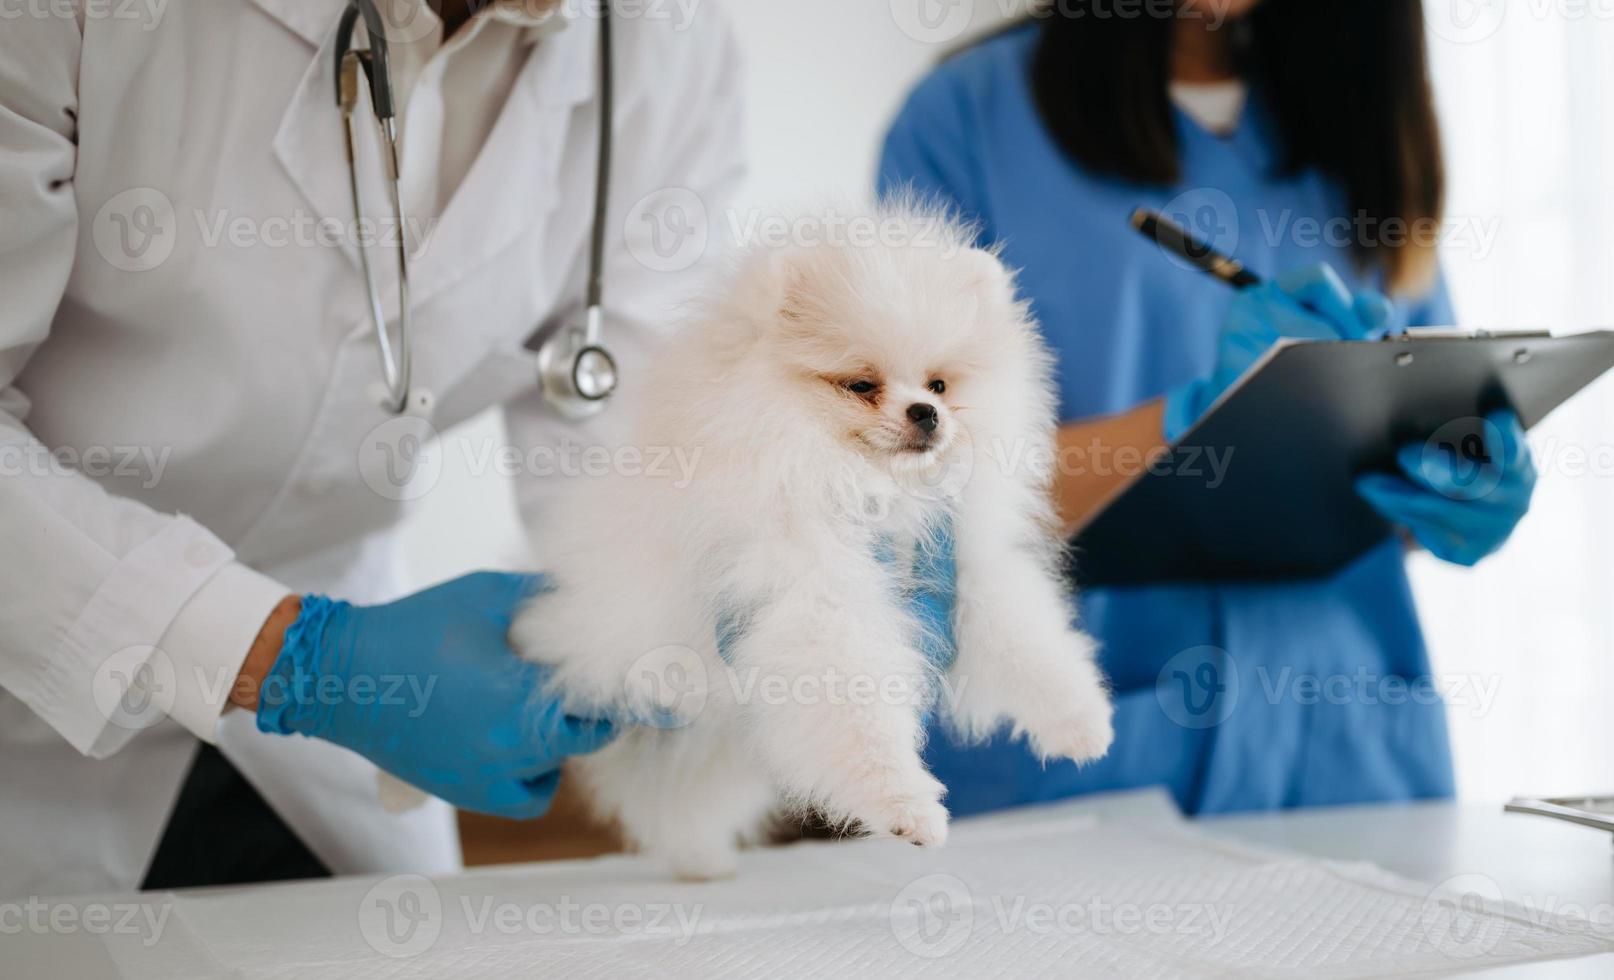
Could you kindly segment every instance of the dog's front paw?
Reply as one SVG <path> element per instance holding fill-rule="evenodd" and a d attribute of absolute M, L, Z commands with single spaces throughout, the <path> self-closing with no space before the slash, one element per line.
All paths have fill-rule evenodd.
<path fill-rule="evenodd" d="M 894 790 L 873 801 L 865 813 L 859 814 L 859 818 L 869 832 L 876 835 L 889 835 L 920 846 L 941 846 L 947 839 L 949 814 L 939 800 L 946 789 L 927 772 L 908 786 Z"/>
<path fill-rule="evenodd" d="M 1042 669 L 1027 673 L 1029 683 L 1015 693 L 1012 712 L 1017 728 L 1027 736 L 1034 751 L 1044 760 L 1065 758 L 1082 764 L 1105 756 L 1115 738 L 1112 721 L 1114 709 L 1103 677 L 1092 659 L 1093 641 L 1084 634 L 1067 629 L 1057 642 L 1050 642 L 1047 648 L 1061 651 L 1058 657 L 1043 662 Z"/>
<path fill-rule="evenodd" d="M 1106 755 L 1113 741 L 1114 733 L 1110 711 L 1106 705 L 1101 710 L 1066 718 L 1030 735 L 1034 749 L 1042 759 L 1065 758 L 1080 763 L 1096 760 Z"/>
<path fill-rule="evenodd" d="M 738 871 L 738 854 L 733 847 L 712 846 L 697 848 L 682 848 L 666 855 L 669 866 L 679 880 L 691 882 L 702 882 L 733 878 Z"/>
<path fill-rule="evenodd" d="M 891 806 L 885 816 L 889 833 L 893 836 L 919 846 L 940 846 L 945 843 L 948 832 L 949 813 L 938 800 L 906 801 Z"/>

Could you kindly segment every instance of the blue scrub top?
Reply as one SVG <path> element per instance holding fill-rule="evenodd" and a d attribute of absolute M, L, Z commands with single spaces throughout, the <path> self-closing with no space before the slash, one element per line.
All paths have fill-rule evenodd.
<path fill-rule="evenodd" d="M 1092 590 L 1080 596 L 1082 625 L 1102 643 L 1101 662 L 1115 687 L 1117 738 L 1108 758 L 1081 768 L 1063 761 L 1043 766 L 1020 744 L 1002 735 L 983 746 L 959 746 L 940 730 L 932 732 L 926 760 L 949 788 L 948 807 L 959 815 L 1096 791 L 1165 784 L 1186 811 L 1198 813 L 1450 796 L 1453 786 L 1444 710 L 1435 689 L 1398 542 L 1388 542 L 1332 578 L 1274 585 L 1212 584 Z M 1187 268 L 1133 231 L 1127 217 L 1140 204 L 1163 211 L 1262 275 L 1327 261 L 1357 287 L 1382 284 L 1355 269 L 1348 243 L 1374 230 L 1351 225 L 1342 193 L 1319 173 L 1278 178 L 1270 123 L 1253 97 L 1238 130 L 1221 138 L 1177 112 L 1182 178 L 1174 187 L 1137 184 L 1087 173 L 1061 152 L 1039 120 L 1027 77 L 1037 29 L 1029 25 L 988 40 L 944 63 L 915 89 L 887 136 L 878 181 L 883 193 L 910 187 L 954 206 L 981 225 L 983 241 L 999 241 L 1057 356 L 1062 418 L 1069 420 L 1126 411 L 1212 369 L 1217 331 L 1232 298 L 1227 286 Z M 1442 283 L 1429 296 L 1397 306 L 1407 325 L 1451 323 L 1454 318 Z"/>

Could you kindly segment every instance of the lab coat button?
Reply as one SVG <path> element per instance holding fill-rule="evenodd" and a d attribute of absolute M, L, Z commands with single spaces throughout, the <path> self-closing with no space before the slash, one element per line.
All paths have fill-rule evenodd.
<path fill-rule="evenodd" d="M 193 565 L 197 567 L 205 567 L 215 563 L 220 556 L 216 548 L 205 542 L 195 542 L 188 546 L 186 553 L 186 559 Z"/>

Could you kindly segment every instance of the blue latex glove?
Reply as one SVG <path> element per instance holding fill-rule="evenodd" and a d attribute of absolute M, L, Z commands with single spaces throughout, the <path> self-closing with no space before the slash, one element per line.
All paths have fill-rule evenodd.
<path fill-rule="evenodd" d="M 610 722 L 570 717 L 542 693 L 548 671 L 515 655 L 506 636 L 520 603 L 543 588 L 542 577 L 478 572 L 389 604 L 362 608 L 318 596 L 307 596 L 261 691 L 256 723 L 262 731 L 320 738 L 356 751 L 383 769 L 459 807 L 512 818 L 533 818 L 547 810 L 558 784 L 562 759 L 599 748 L 613 736 Z"/>
<path fill-rule="evenodd" d="M 1538 477 L 1520 420 L 1513 411 L 1503 410 L 1490 413 L 1484 421 L 1484 462 L 1461 457 L 1454 447 L 1433 441 L 1405 446 L 1396 454 L 1402 475 L 1375 473 L 1361 475 L 1356 482 L 1357 492 L 1388 520 L 1409 530 L 1416 540 L 1438 558 L 1470 567 L 1499 548 L 1527 511 Z"/>
<path fill-rule="evenodd" d="M 1163 422 L 1164 438 L 1172 443 L 1192 427 L 1214 404 L 1264 353 L 1281 339 L 1349 340 L 1376 339 L 1386 334 L 1394 308 L 1382 294 L 1366 290 L 1352 294 L 1338 274 L 1326 264 L 1291 271 L 1258 286 L 1241 291 L 1234 299 L 1219 332 L 1215 366 L 1209 375 L 1189 382 L 1166 393 Z"/>

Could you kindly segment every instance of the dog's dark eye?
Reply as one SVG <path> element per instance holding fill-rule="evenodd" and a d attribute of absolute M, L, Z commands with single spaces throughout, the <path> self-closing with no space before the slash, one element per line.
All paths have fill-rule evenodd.
<path fill-rule="evenodd" d="M 862 395 L 866 395 L 874 393 L 877 389 L 877 385 L 870 381 L 864 380 L 857 380 L 851 382 L 846 385 L 847 390 L 855 394 Z"/>
<path fill-rule="evenodd" d="M 939 378 L 931 380 L 927 386 L 929 390 L 936 394 L 943 394 L 946 389 L 946 382 L 942 379 Z"/>

